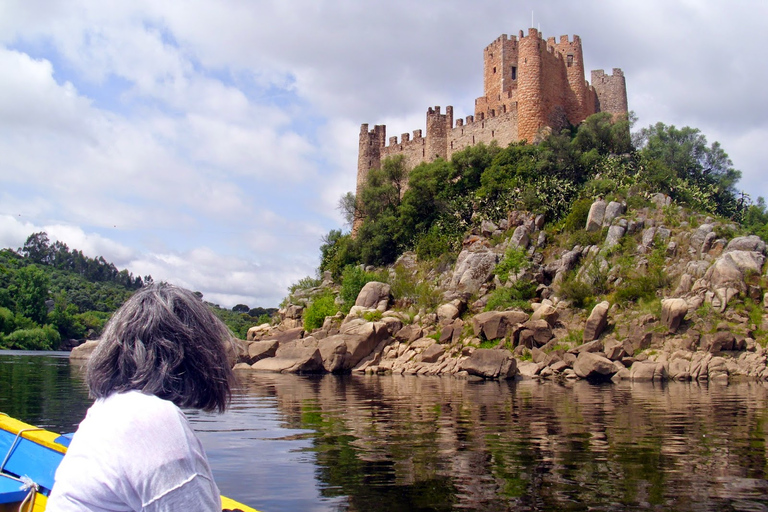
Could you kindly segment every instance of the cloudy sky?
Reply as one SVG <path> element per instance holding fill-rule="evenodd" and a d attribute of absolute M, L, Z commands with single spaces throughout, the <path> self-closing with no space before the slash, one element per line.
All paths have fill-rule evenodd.
<path fill-rule="evenodd" d="M 335 206 L 341 194 L 354 189 L 359 124 L 387 124 L 389 136 L 425 127 L 426 107 L 453 105 L 458 118 L 472 113 L 474 99 L 482 93 L 482 49 L 502 33 L 513 34 L 534 24 L 546 36 L 581 35 L 587 70 L 622 68 L 627 78 L 629 104 L 639 117 L 638 128 L 657 122 L 700 128 L 710 141 L 720 141 L 743 176 L 739 186 L 753 196 L 768 196 L 768 183 L 763 174 L 768 156 L 768 69 L 763 52 L 768 2 L 704 0 L 583 1 L 437 0 L 432 1 L 292 0 L 0 0 L 0 247 L 20 248 L 29 234 L 42 230 L 91 256 L 101 255 L 121 268 L 203 292 L 206 299 L 223 305 L 277 306 L 291 283 L 316 271 L 322 235 L 344 224 Z"/>

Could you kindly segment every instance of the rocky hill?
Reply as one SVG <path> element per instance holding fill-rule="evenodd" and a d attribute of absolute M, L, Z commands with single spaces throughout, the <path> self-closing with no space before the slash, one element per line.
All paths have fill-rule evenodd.
<path fill-rule="evenodd" d="M 304 316 L 319 297 L 338 296 L 340 289 L 326 272 L 321 286 L 293 292 L 276 325 L 265 324 L 251 328 L 236 357 L 237 369 L 280 372 L 397 373 L 485 378 L 584 379 L 596 380 L 708 380 L 726 382 L 733 379 L 767 379 L 765 343 L 768 326 L 765 264 L 766 244 L 756 235 L 740 235 L 740 226 L 677 206 L 663 193 L 610 202 L 595 198 L 580 225 L 570 232 L 547 225 L 545 217 L 515 210 L 500 222 L 482 221 L 465 239 L 455 263 L 441 259 L 421 263 L 413 252 L 406 252 L 363 287 L 349 312 L 326 317 L 320 328 L 305 330 Z"/>

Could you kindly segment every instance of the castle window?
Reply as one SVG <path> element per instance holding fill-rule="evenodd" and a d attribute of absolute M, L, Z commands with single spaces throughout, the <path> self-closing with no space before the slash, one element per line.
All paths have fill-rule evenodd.
<path fill-rule="evenodd" d="M 496 67 L 493 67 L 493 72 L 495 75 L 496 71 Z"/>
<path fill-rule="evenodd" d="M 567 57 L 567 67 L 571 67 L 573 63 L 573 54 L 568 54 Z"/>
<path fill-rule="evenodd" d="M 516 80 L 517 78 L 517 68 L 516 66 L 512 66 L 511 69 L 511 78 L 512 80 Z"/>

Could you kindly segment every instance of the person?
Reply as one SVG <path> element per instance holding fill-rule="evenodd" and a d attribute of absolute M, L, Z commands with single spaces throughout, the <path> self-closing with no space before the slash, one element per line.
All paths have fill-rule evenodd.
<path fill-rule="evenodd" d="M 229 403 L 234 376 L 226 347 L 232 343 L 232 333 L 193 292 L 161 282 L 140 289 L 113 315 L 88 363 L 86 377 L 89 392 L 96 400 L 79 426 L 55 475 L 55 482 L 46 507 L 47 512 L 72 511 L 221 511 L 220 495 L 203 448 L 181 408 L 223 412 Z"/>

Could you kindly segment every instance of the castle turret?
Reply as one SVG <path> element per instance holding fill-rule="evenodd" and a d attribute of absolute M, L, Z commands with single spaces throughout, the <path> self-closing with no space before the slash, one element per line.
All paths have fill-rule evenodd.
<path fill-rule="evenodd" d="M 579 35 L 573 35 L 573 41 L 569 43 L 568 35 L 560 36 L 560 42 L 554 47 L 563 56 L 568 84 L 565 107 L 567 118 L 571 124 L 578 124 L 594 112 L 594 103 L 589 101 L 587 84 L 585 78 L 585 70 L 583 61 L 582 44 Z"/>
<path fill-rule="evenodd" d="M 431 162 L 438 158 L 447 159 L 448 136 L 453 124 L 453 106 L 446 107 L 446 114 L 440 114 L 441 108 L 438 106 L 428 109 L 426 117 L 426 136 L 425 161 Z"/>
<path fill-rule="evenodd" d="M 539 33 L 535 28 L 531 28 L 527 37 L 521 38 L 518 44 L 518 61 L 520 69 L 518 83 L 517 101 L 518 105 L 518 134 L 520 138 L 531 142 L 542 127 L 546 124 L 542 94 L 542 78 L 543 74 L 542 57 L 542 47 L 545 43 L 541 38 Z"/>
<path fill-rule="evenodd" d="M 614 67 L 612 75 L 606 75 L 603 70 L 592 70 L 591 75 L 592 85 L 597 96 L 597 106 L 596 110 L 600 112 L 609 112 L 615 115 L 628 114 L 628 106 L 625 77 L 622 70 Z"/>
<path fill-rule="evenodd" d="M 386 135 L 386 125 L 376 125 L 373 130 L 368 131 L 368 124 L 362 124 L 360 129 L 359 140 L 358 167 L 357 172 L 356 197 L 360 199 L 362 188 L 367 182 L 368 174 L 371 169 L 379 168 L 381 164 L 381 152 L 385 145 Z M 362 221 L 362 218 L 356 217 L 353 223 L 353 227 L 352 232 L 354 237 Z"/>

